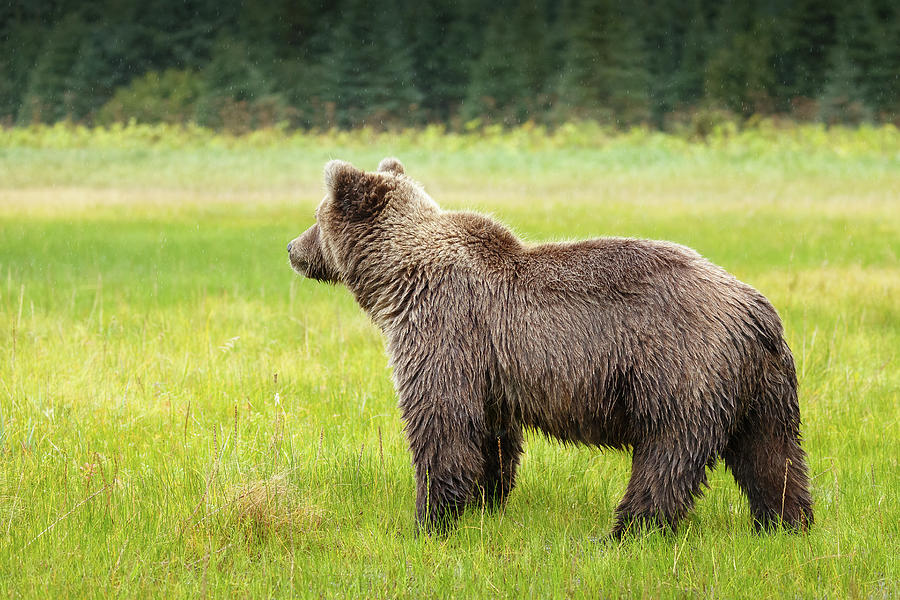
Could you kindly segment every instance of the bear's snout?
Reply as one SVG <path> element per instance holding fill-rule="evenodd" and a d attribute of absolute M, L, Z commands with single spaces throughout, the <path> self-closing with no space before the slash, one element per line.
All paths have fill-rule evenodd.
<path fill-rule="evenodd" d="M 318 224 L 315 224 L 287 245 L 291 265 L 293 269 L 303 276 L 321 281 L 337 283 L 340 279 L 334 268 L 330 266 L 326 260 L 321 247 Z"/>
<path fill-rule="evenodd" d="M 315 225 L 287 244 L 287 249 L 292 267 L 300 274 L 306 276 L 310 265 L 311 243 L 309 238 L 314 237 L 312 233 Z"/>

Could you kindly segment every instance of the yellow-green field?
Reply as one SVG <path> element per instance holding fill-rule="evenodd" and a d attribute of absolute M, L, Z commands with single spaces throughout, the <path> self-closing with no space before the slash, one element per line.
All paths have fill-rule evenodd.
<path fill-rule="evenodd" d="M 142 126 L 92 131 L 65 127 L 0 131 L 0 597 L 722 597 L 897 597 L 900 593 L 900 364 L 900 133 L 892 127 L 852 130 L 760 125 L 743 132 L 718 130 L 707 140 L 689 140 L 638 130 L 618 135 L 587 124 L 549 133 L 534 128 L 455 135 L 435 129 L 391 134 L 364 132 L 293 135 L 271 130 L 236 139 L 204 131 Z M 720 466 L 710 476 L 710 489 L 675 535 L 642 533 L 618 545 L 602 543 L 630 472 L 628 454 L 561 446 L 530 434 L 517 488 L 502 513 L 467 512 L 451 535 L 431 539 L 415 533 L 413 475 L 379 334 L 345 290 L 300 279 L 289 269 L 284 245 L 309 225 L 322 194 L 321 168 L 329 158 L 343 158 L 371 170 L 384 155 L 396 155 L 442 206 L 489 211 L 530 241 L 617 235 L 670 239 L 693 247 L 765 293 L 780 311 L 798 366 L 806 452 L 810 457 L 816 524 L 808 535 L 753 535 L 748 508 L 730 474 Z"/>

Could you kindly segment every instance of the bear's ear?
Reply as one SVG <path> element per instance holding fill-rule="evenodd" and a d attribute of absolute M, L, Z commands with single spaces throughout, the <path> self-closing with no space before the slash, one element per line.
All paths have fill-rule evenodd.
<path fill-rule="evenodd" d="M 324 171 L 324 176 L 326 188 L 338 199 L 345 196 L 353 190 L 358 187 L 359 181 L 364 177 L 364 173 L 347 162 L 339 160 L 331 160 L 326 165 Z"/>
<path fill-rule="evenodd" d="M 352 219 L 363 219 L 372 217 L 382 209 L 387 201 L 387 193 L 394 186 L 386 178 L 366 173 L 343 161 L 337 160 L 332 160 L 325 166 L 325 183 L 341 210 Z"/>
<path fill-rule="evenodd" d="M 403 165 L 397 158 L 391 157 L 385 157 L 379 164 L 377 170 L 380 172 L 388 172 L 397 175 L 403 175 L 405 171 Z"/>

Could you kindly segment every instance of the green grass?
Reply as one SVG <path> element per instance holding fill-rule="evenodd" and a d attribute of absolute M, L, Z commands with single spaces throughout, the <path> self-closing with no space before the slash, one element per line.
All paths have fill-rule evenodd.
<path fill-rule="evenodd" d="M 528 131 L 471 138 L 427 134 L 283 137 L 252 142 L 208 136 L 183 144 L 129 138 L 119 145 L 99 136 L 51 141 L 0 131 L 0 594 L 4 597 L 306 597 L 310 596 L 425 597 L 897 597 L 900 593 L 900 468 L 900 139 L 895 129 L 864 132 L 790 132 L 696 142 L 637 133 L 590 142 L 547 143 Z M 284 244 L 309 225 L 321 195 L 323 162 L 337 156 L 371 169 L 388 154 L 396 154 L 444 207 L 489 211 L 531 241 L 613 234 L 665 238 L 692 246 L 766 294 L 781 312 L 798 365 L 806 452 L 810 455 L 816 523 L 809 535 L 753 535 L 745 499 L 722 466 L 711 473 L 710 488 L 676 535 L 642 534 L 616 546 L 600 543 L 629 476 L 628 454 L 560 446 L 530 434 L 519 483 L 504 511 L 492 514 L 471 510 L 447 538 L 415 536 L 413 475 L 379 334 L 345 290 L 299 279 L 288 268 Z"/>

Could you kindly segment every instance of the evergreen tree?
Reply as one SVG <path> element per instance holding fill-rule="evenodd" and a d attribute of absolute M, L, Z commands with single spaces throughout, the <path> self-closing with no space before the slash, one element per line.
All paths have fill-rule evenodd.
<path fill-rule="evenodd" d="M 333 45 L 333 31 L 340 19 L 340 6 L 336 3 L 328 3 L 318 6 L 284 0 L 285 8 L 279 13 L 284 23 L 278 34 L 285 41 L 278 52 L 271 76 L 277 81 L 279 91 L 295 113 L 291 119 L 293 124 L 303 127 L 329 127 L 334 125 L 334 111 L 330 104 L 334 95 L 331 86 L 334 80 L 333 74 L 329 70 L 328 57 Z"/>
<path fill-rule="evenodd" d="M 870 97 L 875 107 L 879 112 L 882 119 L 900 123 L 900 7 L 894 2 L 883 2 L 881 6 L 876 8 L 876 13 L 881 24 L 876 51 L 878 57 L 874 68 L 869 74 Z"/>
<path fill-rule="evenodd" d="M 702 98 L 704 87 L 704 74 L 709 33 L 709 25 L 701 0 L 667 0 L 662 2 L 648 1 L 637 5 L 640 10 L 639 27 L 644 33 L 649 79 L 649 96 L 652 115 L 657 125 L 662 126 L 663 116 L 679 106 L 695 104 Z"/>
<path fill-rule="evenodd" d="M 273 61 L 270 48 L 264 45 L 254 45 L 242 39 L 222 36 L 214 45 L 211 59 L 203 71 L 207 92 L 220 98 L 228 98 L 238 101 L 249 102 L 274 92 L 276 83 L 271 74 Z"/>
<path fill-rule="evenodd" d="M 73 97 L 71 73 L 81 48 L 82 40 L 89 28 L 78 13 L 71 13 L 55 24 L 44 39 L 32 70 L 29 75 L 19 111 L 18 119 L 20 123 L 28 123 L 34 120 L 51 122 L 73 116 Z"/>
<path fill-rule="evenodd" d="M 422 92 L 422 106 L 424 120 L 446 121 L 452 117 L 465 98 L 473 64 L 480 53 L 483 36 L 483 24 L 480 19 L 483 5 L 477 0 L 440 0 L 429 3 L 408 0 L 402 12 L 410 47 L 415 86 Z"/>
<path fill-rule="evenodd" d="M 781 74 L 785 93 L 791 96 L 814 98 L 820 94 L 825 83 L 832 53 L 837 37 L 837 17 L 839 10 L 837 0 L 796 0 L 791 9 L 785 16 L 787 24 L 785 33 L 788 46 L 785 50 L 784 69 Z"/>
<path fill-rule="evenodd" d="M 576 7 L 570 17 L 570 36 L 560 94 L 562 102 L 573 110 L 575 115 L 586 118 L 614 119 L 618 124 L 632 123 L 648 118 L 648 91 L 649 77 L 641 38 L 634 26 L 625 15 L 621 5 L 613 0 L 588 0 Z"/>
<path fill-rule="evenodd" d="M 870 119 L 872 113 L 865 100 L 863 91 L 858 84 L 861 71 L 858 65 L 850 58 L 847 48 L 843 46 L 837 46 L 834 51 L 828 79 L 819 100 L 819 118 L 829 124 L 842 123 L 855 125 Z"/>
<path fill-rule="evenodd" d="M 896 118 L 900 101 L 900 7 L 895 3 L 872 0 L 862 0 L 844 7 L 838 26 L 838 45 L 845 49 L 847 61 L 851 62 L 857 69 L 855 84 L 861 92 L 864 104 L 888 118 Z"/>
<path fill-rule="evenodd" d="M 546 101 L 545 95 L 548 73 L 552 60 L 548 50 L 548 40 L 545 32 L 543 7 L 534 0 L 523 0 L 516 5 L 495 7 L 484 33 L 483 49 L 472 70 L 463 114 L 469 118 L 482 116 L 508 124 L 520 123 L 530 119 L 540 118 L 540 112 Z"/>
<path fill-rule="evenodd" d="M 14 121 L 20 113 L 23 96 L 23 92 L 27 87 L 30 76 L 34 69 L 45 33 L 44 29 L 38 24 L 21 19 L 17 19 L 12 15 L 4 15 L 5 27 L 0 26 L 0 123 Z M 24 119 L 30 119 L 30 115 Z"/>
<path fill-rule="evenodd" d="M 149 119 L 178 120 L 189 111 L 209 125 L 221 124 L 225 108 L 250 127 L 287 118 L 296 126 L 416 124 L 483 117 L 489 121 L 513 124 L 529 119 L 560 121 L 583 116 L 629 123 L 650 118 L 660 127 L 669 113 L 698 106 L 725 107 L 746 114 L 759 111 L 788 111 L 797 99 L 817 100 L 834 115 L 840 97 L 878 121 L 896 119 L 900 108 L 900 4 L 893 0 L 792 0 L 788 3 L 762 0 L 499 0 L 488 9 L 479 0 L 386 0 L 376 5 L 360 0 L 333 0 L 317 3 L 282 0 L 244 0 L 236 4 L 214 0 L 95 0 L 50 0 L 43 2 L 12 0 L 0 6 L 0 122 L 73 119 L 90 123 L 104 106 L 103 118 L 129 118 L 123 111 L 133 110 Z M 150 116 L 177 104 L 179 116 Z M 161 94 L 146 104 L 154 110 L 141 110 L 142 94 Z M 124 91 L 117 104 L 107 105 L 117 91 Z"/>
<path fill-rule="evenodd" d="M 707 98 L 719 105 L 747 116 L 757 112 L 768 112 L 772 110 L 776 79 L 774 67 L 775 45 L 773 37 L 774 28 L 770 20 L 756 21 L 748 30 L 735 33 L 724 46 L 719 47 L 710 58 L 707 65 L 705 86 Z"/>
<path fill-rule="evenodd" d="M 366 0 L 347 0 L 340 12 L 340 17 L 332 32 L 332 46 L 325 60 L 326 98 L 334 103 L 336 111 L 336 125 L 347 127 L 369 124 L 381 127 L 395 121 L 403 121 L 422 98 L 414 85 L 412 63 L 408 45 L 395 24 L 397 0 L 381 2 L 373 13 Z"/>

